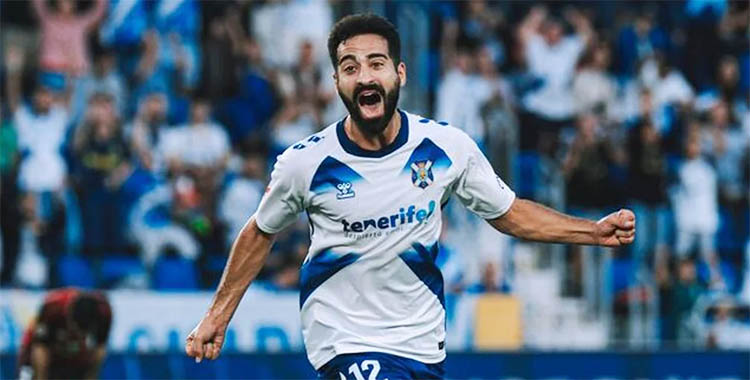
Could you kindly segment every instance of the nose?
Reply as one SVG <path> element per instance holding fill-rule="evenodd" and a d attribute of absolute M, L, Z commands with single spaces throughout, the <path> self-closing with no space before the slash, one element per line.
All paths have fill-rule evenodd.
<path fill-rule="evenodd" d="M 360 69 L 358 74 L 357 81 L 358 84 L 366 85 L 374 82 L 374 77 L 372 71 L 365 65 L 363 65 Z"/>

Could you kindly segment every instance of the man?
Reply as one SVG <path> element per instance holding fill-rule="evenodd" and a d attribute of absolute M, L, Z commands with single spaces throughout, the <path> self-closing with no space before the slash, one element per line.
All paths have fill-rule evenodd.
<path fill-rule="evenodd" d="M 634 215 L 626 209 L 595 222 L 566 216 L 532 202 L 518 199 L 495 173 L 474 142 L 466 134 L 453 127 L 395 109 L 401 87 L 406 81 L 406 65 L 400 61 L 400 41 L 396 29 L 385 19 L 372 15 L 347 16 L 335 25 L 329 37 L 329 51 L 335 70 L 334 81 L 350 116 L 286 150 L 277 160 L 268 189 L 259 207 L 235 240 L 225 272 L 210 310 L 186 340 L 186 353 L 199 361 L 218 357 L 229 321 L 248 285 L 260 270 L 277 233 L 297 218 L 298 212 L 307 211 L 311 225 L 311 247 L 300 272 L 300 301 L 304 339 L 309 359 L 321 378 L 443 378 L 445 351 L 445 318 L 442 277 L 434 262 L 441 225 L 441 207 L 453 195 L 498 230 L 520 238 L 539 241 L 616 246 L 633 242 Z"/>
<path fill-rule="evenodd" d="M 90 293 L 71 288 L 51 291 L 45 299 L 37 317 L 26 330 L 19 353 L 19 379 L 71 378 L 84 379 L 97 378 L 106 353 L 106 346 L 111 324 L 111 307 L 103 295 L 96 293 Z"/>

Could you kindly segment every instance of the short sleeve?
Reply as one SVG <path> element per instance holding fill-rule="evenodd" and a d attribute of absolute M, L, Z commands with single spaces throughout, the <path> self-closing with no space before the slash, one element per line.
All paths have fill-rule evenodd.
<path fill-rule="evenodd" d="M 304 201 L 306 192 L 304 186 L 304 176 L 298 173 L 294 165 L 299 163 L 294 161 L 289 152 L 285 152 L 278 159 L 272 172 L 270 182 L 255 214 L 255 219 L 258 226 L 265 233 L 277 233 L 296 220 L 298 214 L 304 210 Z"/>
<path fill-rule="evenodd" d="M 470 210 L 484 219 L 494 219 L 503 215 L 509 210 L 515 198 L 515 193 L 495 173 L 489 162 L 473 140 L 466 137 L 466 141 L 462 144 L 467 158 L 462 172 L 457 179 L 454 185 L 454 193 L 461 202 Z"/>

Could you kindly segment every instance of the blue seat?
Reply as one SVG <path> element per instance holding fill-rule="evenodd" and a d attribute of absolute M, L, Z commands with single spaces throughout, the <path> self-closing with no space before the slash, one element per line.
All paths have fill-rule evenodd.
<path fill-rule="evenodd" d="M 163 257 L 158 260 L 154 266 L 152 277 L 152 287 L 157 290 L 194 290 L 198 288 L 198 279 L 197 270 L 193 262 L 180 257 Z"/>
<path fill-rule="evenodd" d="M 100 260 L 99 273 L 99 279 L 103 286 L 107 287 L 116 285 L 120 281 L 129 276 L 138 275 L 143 275 L 145 272 L 143 265 L 138 257 L 122 255 L 106 255 Z"/>
<path fill-rule="evenodd" d="M 83 288 L 95 288 L 95 277 L 91 265 L 87 259 L 79 255 L 67 254 L 60 258 L 57 269 L 58 278 L 61 286 L 71 286 Z"/>

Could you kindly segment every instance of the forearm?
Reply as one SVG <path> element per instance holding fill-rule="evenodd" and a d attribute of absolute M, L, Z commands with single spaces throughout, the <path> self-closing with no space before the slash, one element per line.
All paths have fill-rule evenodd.
<path fill-rule="evenodd" d="M 596 233 L 596 222 L 563 214 L 540 204 L 522 199 L 516 199 L 508 212 L 502 216 L 488 222 L 495 228 L 500 231 L 522 239 L 543 242 L 550 242 L 574 244 L 585 244 L 590 245 L 599 244 Z"/>
<path fill-rule="evenodd" d="M 228 323 L 237 307 L 247 288 L 260 271 L 267 257 L 273 242 L 274 237 L 259 230 L 254 217 L 245 225 L 236 239 L 231 249 L 229 258 L 212 304 L 209 309 L 208 314 L 223 323 Z"/>
<path fill-rule="evenodd" d="M 49 366 L 50 356 L 49 349 L 45 345 L 38 343 L 32 343 L 33 345 L 31 349 L 31 365 L 33 373 L 32 379 L 45 379 L 49 378 Z"/>
<path fill-rule="evenodd" d="M 90 366 L 83 379 L 99 379 L 99 373 L 105 357 L 106 357 L 106 348 L 102 346 L 96 349 L 93 353 L 94 357 Z"/>

